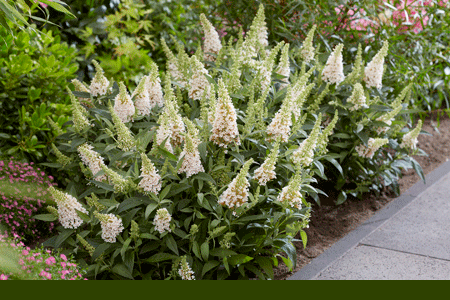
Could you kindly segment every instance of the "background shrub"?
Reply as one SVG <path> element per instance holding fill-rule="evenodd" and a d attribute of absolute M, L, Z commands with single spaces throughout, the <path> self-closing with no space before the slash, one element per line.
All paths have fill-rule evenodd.
<path fill-rule="evenodd" d="M 60 37 L 51 31 L 44 30 L 40 33 L 33 31 L 31 27 L 21 31 L 10 24 L 15 31 L 15 35 L 10 34 L 7 29 L 0 27 L 0 36 L 4 39 L 0 45 L 0 129 L 0 156 L 6 157 L 13 156 L 18 160 L 40 162 L 45 161 L 51 143 L 69 118 L 70 108 L 68 104 L 69 99 L 63 92 L 70 79 L 74 78 L 77 67 L 75 62 L 76 49 L 61 42 Z M 53 128 L 49 123 L 48 117 L 58 126 Z"/>

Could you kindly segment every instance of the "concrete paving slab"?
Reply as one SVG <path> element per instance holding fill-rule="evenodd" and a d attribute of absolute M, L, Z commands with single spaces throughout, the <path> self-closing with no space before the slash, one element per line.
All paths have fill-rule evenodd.
<path fill-rule="evenodd" d="M 432 257 L 450 260 L 450 197 L 449 193 L 450 181 L 450 174 L 447 174 L 438 182 L 429 188 L 391 218 L 365 238 L 361 240 L 361 244 L 368 245 L 411 253 L 425 255 Z"/>
<path fill-rule="evenodd" d="M 385 249 L 361 245 L 354 248 L 332 264 L 326 269 L 312 279 L 317 280 L 450 280 L 450 261 L 432 258 L 420 255 L 406 253 Z"/>
<path fill-rule="evenodd" d="M 320 255 L 312 260 L 310 263 L 286 279 L 289 280 L 309 280 L 317 277 L 321 272 L 325 270 L 334 263 L 338 263 L 347 252 L 352 252 L 360 243 L 364 239 L 398 214 L 403 214 L 402 210 L 422 194 L 429 194 L 429 188 L 442 181 L 437 190 L 440 191 L 444 188 L 448 189 L 446 193 L 450 196 L 450 184 L 444 177 L 450 174 L 450 161 L 447 161 L 426 176 L 426 185 L 421 181 L 417 183 L 391 202 L 356 229 L 348 234 Z M 430 244 L 436 251 L 431 253 L 440 253 L 441 258 L 446 256 L 442 255 L 445 251 L 445 243 L 441 243 L 443 239 L 450 240 L 442 235 L 450 232 L 447 220 L 441 216 L 439 220 L 435 218 L 433 213 L 427 214 L 424 212 L 431 207 L 437 207 L 443 211 L 436 203 L 428 203 L 429 205 L 423 205 L 419 217 L 414 218 L 412 228 L 418 228 L 416 221 L 422 219 L 421 228 L 427 228 L 425 224 L 429 225 L 425 218 L 431 218 L 433 224 L 433 229 L 441 236 L 438 243 Z M 430 240 L 426 238 L 427 233 L 423 232 L 422 239 L 423 243 Z M 444 200 L 442 192 L 438 199 Z M 358 266 L 360 262 L 356 261 L 352 264 Z M 444 201 L 444 207 L 448 213 L 447 207 Z M 428 250 L 424 250 L 426 257 L 428 254 Z M 395 256 L 396 251 L 390 250 Z M 403 253 L 406 255 L 415 255 L 413 254 Z M 443 221 L 440 219 L 444 219 L 442 224 L 437 223 Z M 409 248 L 405 244 L 403 248 Z M 376 235 L 371 236 L 374 240 Z M 366 242 L 371 242 L 367 238 Z M 350 268 L 354 265 L 349 264 Z M 436 236 L 435 232 L 432 236 Z M 415 235 L 408 235 L 414 237 Z"/>

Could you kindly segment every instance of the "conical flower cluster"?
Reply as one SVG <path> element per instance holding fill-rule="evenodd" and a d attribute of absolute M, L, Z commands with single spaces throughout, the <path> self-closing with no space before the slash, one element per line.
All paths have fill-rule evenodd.
<path fill-rule="evenodd" d="M 276 177 L 275 169 L 275 165 L 277 161 L 278 157 L 280 141 L 277 141 L 274 146 L 274 147 L 269 154 L 262 165 L 257 169 L 255 170 L 254 175 L 254 179 L 258 180 L 259 184 L 259 185 L 264 186 L 268 183 L 267 182 Z"/>
<path fill-rule="evenodd" d="M 280 62 L 276 71 L 276 73 L 280 75 L 286 77 L 280 80 L 284 82 L 281 84 L 281 88 L 282 88 L 286 87 L 289 83 L 290 72 L 289 53 L 289 43 L 285 44 L 282 50 Z"/>
<path fill-rule="evenodd" d="M 69 229 L 76 229 L 84 222 L 75 211 L 79 211 L 88 215 L 88 211 L 78 202 L 76 198 L 66 193 L 64 193 L 56 189 L 52 185 L 48 189 L 56 203 L 58 208 L 59 221 L 64 228 Z"/>
<path fill-rule="evenodd" d="M 308 33 L 300 49 L 300 54 L 304 61 L 308 62 L 314 59 L 314 54 L 315 50 L 313 46 L 313 36 L 317 26 L 313 24 L 313 26 Z"/>
<path fill-rule="evenodd" d="M 170 226 L 170 222 L 172 219 L 172 217 L 166 208 L 161 208 L 156 211 L 156 214 L 153 223 L 154 226 L 155 224 L 155 229 L 160 233 L 167 231 L 167 232 L 171 232 Z"/>
<path fill-rule="evenodd" d="M 380 134 L 389 130 L 389 127 L 392 123 L 392 122 L 400 111 L 404 108 L 400 102 L 393 110 L 377 118 L 376 121 L 380 121 L 385 123 L 389 126 L 386 127 L 381 127 L 377 128 L 377 132 Z"/>
<path fill-rule="evenodd" d="M 264 5 L 260 4 L 257 14 L 251 26 L 251 30 L 255 30 L 257 34 L 256 35 L 258 39 L 259 44 L 263 47 L 267 47 L 268 45 L 268 32 L 265 20 Z"/>
<path fill-rule="evenodd" d="M 88 87 L 86 86 L 81 82 L 77 79 L 73 79 L 72 82 L 75 88 L 75 91 L 90 93 L 91 93 Z M 88 107 L 92 107 L 95 105 L 91 102 L 93 101 L 89 98 L 78 97 L 78 98 L 80 102 Z"/>
<path fill-rule="evenodd" d="M 119 84 L 120 93 L 115 97 L 114 102 L 114 109 L 121 120 L 122 122 L 126 123 L 133 120 L 133 118 L 132 118 L 135 113 L 135 108 L 130 96 L 127 91 L 125 84 L 121 81 Z"/>
<path fill-rule="evenodd" d="M 375 87 L 380 90 L 382 86 L 382 80 L 384 63 L 384 59 L 387 54 L 388 50 L 388 43 L 389 42 L 385 41 L 382 47 L 372 60 L 372 61 L 368 63 L 364 70 L 364 80 L 367 87 Z"/>
<path fill-rule="evenodd" d="M 92 61 L 95 67 L 96 71 L 94 78 L 93 78 L 89 87 L 91 95 L 95 97 L 101 95 L 99 96 L 104 95 L 107 93 L 110 83 L 107 78 L 103 75 L 104 73 L 103 69 L 100 66 L 94 59 L 93 61 Z"/>
<path fill-rule="evenodd" d="M 249 159 L 242 167 L 238 175 L 232 180 L 227 189 L 223 192 L 218 201 L 220 205 L 226 206 L 231 209 L 237 208 L 248 202 L 248 189 L 250 185 L 246 177 L 248 173 L 251 164 L 253 163 L 253 159 Z"/>
<path fill-rule="evenodd" d="M 151 193 L 158 194 L 161 188 L 161 178 L 152 162 L 145 153 L 141 153 L 142 165 L 140 169 L 141 173 L 140 177 L 142 178 L 138 186 L 140 188 L 146 192 Z"/>
<path fill-rule="evenodd" d="M 72 108 L 72 119 L 74 128 L 77 133 L 81 133 L 82 132 L 91 126 L 87 117 L 87 112 L 85 108 L 81 106 L 79 102 L 68 87 L 67 86 L 67 90 L 69 94 L 71 100 Z"/>
<path fill-rule="evenodd" d="M 178 173 L 186 172 L 186 177 L 188 178 L 191 176 L 200 172 L 204 172 L 204 169 L 201 163 L 199 149 L 198 151 L 198 146 L 200 143 L 198 136 L 198 131 L 193 123 L 189 119 L 185 118 L 185 123 L 188 129 L 187 134 L 185 138 L 184 148 L 180 155 L 180 159 L 184 157 L 181 165 L 178 171 Z"/>
<path fill-rule="evenodd" d="M 267 128 L 267 133 L 268 137 L 267 140 L 271 142 L 280 137 L 282 142 L 287 142 L 289 138 L 292 124 L 291 113 L 292 115 L 292 104 L 289 95 L 291 95 L 291 91 L 289 90 L 285 99 L 284 99 L 281 107 L 275 115 L 270 123 Z"/>
<path fill-rule="evenodd" d="M 206 97 L 209 97 L 210 91 L 210 85 L 205 75 L 208 75 L 208 71 L 204 67 L 202 63 L 198 60 L 196 56 L 191 56 L 191 67 L 193 74 L 189 81 L 189 98 L 196 100 L 200 100 L 204 93 L 206 92 Z"/>
<path fill-rule="evenodd" d="M 239 133 L 237 126 L 237 117 L 236 112 L 230 97 L 224 83 L 220 77 L 219 82 L 219 86 L 218 97 L 215 110 L 215 116 L 213 124 L 212 133 L 209 139 L 221 147 L 226 147 L 232 143 L 240 144 Z"/>
<path fill-rule="evenodd" d="M 214 56 L 208 53 L 212 53 L 217 56 L 219 52 L 222 47 L 221 42 L 219 36 L 217 32 L 213 26 L 203 13 L 200 15 L 200 19 L 204 32 L 205 36 L 204 43 L 204 50 L 203 48 L 204 55 L 204 59 L 207 61 L 214 61 L 216 60 L 215 56 Z"/>
<path fill-rule="evenodd" d="M 164 52 L 167 58 L 167 69 L 169 72 L 171 78 L 172 78 L 179 83 L 184 87 L 184 77 L 178 66 L 178 61 L 176 57 L 171 50 L 170 50 L 165 41 L 164 38 L 161 38 L 161 44 Z"/>
<path fill-rule="evenodd" d="M 104 166 L 104 162 L 103 157 L 101 157 L 98 153 L 93 150 L 93 146 L 89 145 L 86 143 L 82 145 L 80 145 L 77 149 L 77 150 L 82 161 L 90 170 L 95 180 L 100 181 L 104 181 L 107 179 L 107 175 L 95 176 L 98 172 L 102 170 L 102 166 Z"/>
<path fill-rule="evenodd" d="M 305 166 L 309 166 L 313 162 L 314 154 L 314 149 L 316 148 L 319 134 L 320 130 L 320 126 L 322 118 L 322 115 L 320 114 L 317 119 L 313 128 L 308 138 L 307 138 L 301 143 L 299 147 L 292 155 L 292 161 L 297 165 Z"/>
<path fill-rule="evenodd" d="M 176 102 L 168 100 L 166 103 L 165 110 L 167 110 L 168 117 L 170 126 L 171 134 L 170 143 L 175 147 L 181 146 L 184 141 L 185 125 L 183 122 L 182 118 L 178 111 L 178 109 L 174 106 L 176 106 Z"/>
<path fill-rule="evenodd" d="M 343 59 L 342 54 L 343 44 L 340 44 L 335 47 L 333 51 L 330 55 L 322 72 L 322 79 L 329 83 L 334 83 L 337 85 L 342 82 L 345 78 L 343 71 Z"/>
<path fill-rule="evenodd" d="M 349 108 L 350 111 L 354 111 L 363 108 L 368 108 L 367 104 L 366 103 L 366 98 L 364 94 L 364 90 L 362 85 L 359 83 L 355 83 L 353 91 L 351 95 L 347 100 L 347 102 L 352 104 L 354 105 Z"/>
<path fill-rule="evenodd" d="M 239 52 L 239 58 L 243 64 L 252 66 L 255 62 L 252 57 L 256 57 L 258 52 L 261 47 L 266 47 L 268 44 L 268 34 L 266 26 L 264 10 L 264 6 L 261 4 L 257 13 L 257 14 L 252 23 L 244 41 L 243 42 Z"/>
<path fill-rule="evenodd" d="M 126 193 L 130 191 L 133 187 L 132 182 L 124 178 L 119 174 L 106 166 L 107 165 L 102 165 L 102 170 L 105 172 L 110 184 L 114 185 L 114 192 L 117 193 Z"/>
<path fill-rule="evenodd" d="M 272 72 L 274 65 L 275 59 L 279 51 L 284 44 L 283 40 L 282 42 L 278 43 L 277 46 L 272 49 L 266 59 L 261 63 L 256 63 L 256 60 L 255 62 L 255 66 L 254 66 L 258 71 L 256 79 L 260 82 L 261 88 L 264 92 L 269 86 L 271 82 L 272 78 Z"/>
<path fill-rule="evenodd" d="M 114 124 L 115 130 L 117 134 L 117 144 L 118 148 L 124 151 L 129 151 L 135 148 L 136 147 L 136 143 L 129 128 L 123 123 L 110 103 L 109 103 L 108 107 Z"/>
<path fill-rule="evenodd" d="M 52 149 L 55 154 L 57 158 L 57 162 L 63 166 L 64 167 L 73 161 L 72 160 L 72 159 L 63 154 L 54 144 L 53 142 L 51 145 Z"/>
<path fill-rule="evenodd" d="M 149 93 L 147 87 L 148 80 L 148 76 L 144 76 L 140 81 L 137 87 L 136 88 L 133 92 L 131 96 L 132 100 L 134 97 L 134 105 L 137 111 L 138 115 L 149 115 L 152 107 L 151 108 Z"/>
<path fill-rule="evenodd" d="M 289 206 L 293 208 L 300 209 L 302 208 L 302 201 L 303 197 L 300 191 L 301 177 L 299 173 L 297 173 L 291 180 L 288 184 L 287 186 L 283 187 L 282 191 L 278 194 L 277 201 L 279 202 L 287 207 L 289 207 Z"/>
<path fill-rule="evenodd" d="M 413 150 L 416 149 L 418 141 L 418 135 L 420 134 L 422 127 L 422 120 L 419 120 L 418 123 L 415 128 L 403 136 L 402 140 L 402 144 L 401 142 L 400 147 L 405 148 L 409 148 Z"/>
<path fill-rule="evenodd" d="M 195 280 L 195 278 L 194 273 L 190 267 L 188 262 L 187 261 L 186 256 L 183 256 L 181 261 L 181 265 L 178 271 L 179 274 L 183 280 Z"/>
<path fill-rule="evenodd" d="M 388 139 L 376 138 L 369 138 L 367 146 L 363 144 L 356 146 L 355 149 L 357 152 L 359 156 L 371 159 L 376 151 L 381 147 L 387 143 L 388 143 Z"/>
<path fill-rule="evenodd" d="M 163 93 L 161 85 L 161 81 L 158 74 L 158 67 L 155 62 L 152 65 L 152 70 L 148 76 L 147 77 L 146 89 L 147 89 L 149 96 L 150 104 L 150 108 L 152 108 L 156 106 L 160 107 L 164 107 L 164 102 Z"/>
<path fill-rule="evenodd" d="M 172 132 L 169 120 L 169 118 L 166 111 L 163 111 L 158 120 L 159 127 L 158 128 L 156 132 L 156 136 L 155 139 L 156 145 L 160 145 L 166 148 L 168 152 L 173 153 L 173 148 L 171 142 L 171 138 Z M 163 145 L 161 143 L 165 142 Z"/>
<path fill-rule="evenodd" d="M 329 139 L 329 137 L 333 132 L 334 127 L 337 123 L 339 117 L 338 112 L 338 110 L 336 110 L 333 119 L 329 122 L 327 126 L 322 132 L 317 141 L 318 155 L 323 155 L 327 153 L 328 152 L 327 147 Z"/>
<path fill-rule="evenodd" d="M 113 214 L 106 214 L 98 213 L 97 211 L 93 211 L 96 218 L 100 220 L 102 231 L 102 232 L 101 236 L 104 241 L 110 243 L 114 243 L 116 242 L 116 238 L 124 229 L 122 222 L 122 220 Z"/>

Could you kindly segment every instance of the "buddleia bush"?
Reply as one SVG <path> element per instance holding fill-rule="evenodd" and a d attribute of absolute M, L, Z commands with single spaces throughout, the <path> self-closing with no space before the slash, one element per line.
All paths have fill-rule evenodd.
<path fill-rule="evenodd" d="M 60 221 L 59 234 L 48 240 L 44 245 L 62 249 L 76 256 L 80 264 L 88 268 L 88 278 L 107 279 L 224 279 L 273 278 L 273 268 L 280 262 L 293 269 L 296 263 L 296 250 L 293 244 L 297 236 L 306 244 L 305 228 L 309 223 L 310 205 L 305 198 L 309 196 L 316 197 L 321 191 L 312 187 L 315 174 L 322 171 L 316 165 L 316 158 L 325 144 L 327 135 L 321 128 L 321 114 L 301 114 L 302 104 L 306 99 L 308 90 L 304 88 L 305 75 L 288 81 L 283 75 L 277 75 L 278 65 L 286 65 L 289 45 L 282 43 L 273 48 L 267 48 L 263 8 L 261 8 L 245 40 L 226 43 L 218 39 L 217 33 L 205 16 L 201 15 L 202 27 L 205 34 L 204 48 L 190 57 L 179 44 L 176 52 L 172 52 L 162 40 L 167 58 L 167 71 L 161 79 L 155 63 L 134 91 L 129 91 L 123 82 L 114 82 L 112 78 L 106 78 L 99 64 L 95 63 L 97 72 L 90 84 L 74 81 L 74 91 L 68 91 L 72 101 L 73 115 L 67 133 L 60 135 L 53 149 L 56 162 L 50 165 L 67 174 L 72 181 L 65 190 L 49 189 L 57 204 L 45 218 Z"/>
<path fill-rule="evenodd" d="M 190 57 L 179 43 L 175 53 L 162 41 L 167 60 L 167 71 L 161 79 L 156 64 L 131 93 L 124 84 L 105 77 L 100 66 L 96 64 L 97 72 L 90 84 L 75 81 L 75 91 L 68 90 L 74 110 L 70 128 L 53 148 L 57 162 L 53 166 L 74 180 L 65 191 L 50 189 L 58 207 L 50 210 L 60 222 L 59 234 L 46 242 L 48 246 L 63 248 L 77 256 L 80 265 L 86 264 L 89 278 L 170 279 L 224 279 L 273 278 L 273 267 L 282 261 L 292 270 L 296 263 L 296 250 L 292 242 L 299 241 L 306 245 L 307 237 L 303 229 L 308 226 L 311 206 L 307 199 L 317 200 L 321 190 L 312 186 L 320 178 L 327 179 L 325 164 L 329 161 L 342 170 L 327 140 L 340 138 L 334 127 L 342 125 L 339 105 L 324 107 L 321 103 L 327 99 L 337 99 L 341 91 L 333 86 L 327 86 L 317 72 L 328 74 L 327 80 L 341 81 L 341 74 L 311 63 L 312 59 L 318 63 L 316 52 L 312 47 L 312 32 L 301 49 L 292 49 L 282 41 L 273 48 L 268 47 L 264 10 L 261 6 L 245 39 L 221 41 L 215 29 L 203 14 L 200 18 L 205 37 L 203 47 Z"/>
<path fill-rule="evenodd" d="M 324 114 L 326 122 L 330 122 L 333 115 L 337 110 L 339 117 L 330 136 L 326 152 L 325 163 L 326 172 L 319 182 L 320 186 L 328 186 L 327 191 L 338 192 L 335 203 L 340 204 L 346 201 L 348 194 L 361 199 L 367 191 L 378 193 L 387 187 L 399 194 L 398 180 L 402 175 L 402 170 L 414 168 L 420 177 L 425 181 L 423 172 L 419 164 L 411 155 L 427 155 L 424 151 L 417 148 L 417 137 L 421 133 L 422 121 L 418 121 L 416 125 L 408 124 L 410 114 L 418 110 L 408 109 L 414 83 L 405 84 L 400 93 L 396 95 L 391 93 L 392 88 L 383 85 L 384 60 L 389 50 L 388 42 L 384 41 L 383 46 L 374 57 L 363 57 L 361 44 L 357 50 L 352 66 L 344 66 L 343 51 L 344 45 L 341 43 L 335 46 L 333 51 L 325 61 L 319 52 L 314 58 L 313 34 L 316 28 L 313 26 L 298 52 L 302 59 L 302 71 L 312 72 L 316 89 L 311 92 L 312 97 L 308 101 L 308 114 L 318 110 Z"/>

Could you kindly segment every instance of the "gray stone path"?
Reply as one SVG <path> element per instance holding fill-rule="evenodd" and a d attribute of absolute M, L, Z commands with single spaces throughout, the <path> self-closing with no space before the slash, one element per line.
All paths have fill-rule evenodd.
<path fill-rule="evenodd" d="M 426 176 L 426 184 L 420 181 L 393 201 L 363 224 L 340 240 L 306 266 L 288 278 L 288 280 L 301 280 L 305 279 L 322 280 L 450 280 L 450 161 L 445 163 Z"/>

